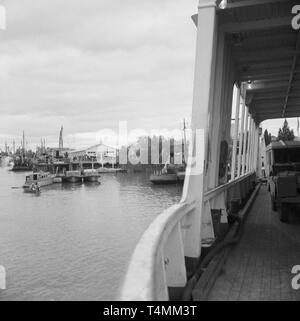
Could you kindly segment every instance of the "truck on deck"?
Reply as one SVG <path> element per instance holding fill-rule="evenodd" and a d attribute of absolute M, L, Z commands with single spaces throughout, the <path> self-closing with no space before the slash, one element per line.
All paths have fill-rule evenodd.
<path fill-rule="evenodd" d="M 266 149 L 266 171 L 268 188 L 271 198 L 272 208 L 274 211 L 278 211 L 280 220 L 283 222 L 287 222 L 292 213 L 300 213 L 300 141 L 280 141 L 276 142 L 273 142 L 268 145 Z"/>

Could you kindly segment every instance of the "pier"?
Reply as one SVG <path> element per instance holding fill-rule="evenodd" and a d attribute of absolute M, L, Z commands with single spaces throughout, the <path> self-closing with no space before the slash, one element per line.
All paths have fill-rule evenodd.
<path fill-rule="evenodd" d="M 263 177 L 261 157 L 264 146 L 260 124 L 266 120 L 300 116 L 300 60 L 300 34 L 293 24 L 298 1 L 268 0 L 199 0 L 198 13 L 192 17 L 197 29 L 197 37 L 192 118 L 193 141 L 190 154 L 194 159 L 188 163 L 181 202 L 162 213 L 149 227 L 140 240 L 132 256 L 120 296 L 120 300 L 269 300 L 299 300 L 299 291 L 292 287 L 293 268 L 300 264 L 300 233 L 299 216 L 293 217 L 289 223 L 280 222 L 278 214 L 271 209 L 271 200 L 267 187 L 260 184 Z M 237 239 L 235 227 L 239 223 L 231 221 L 237 203 L 239 208 L 237 222 L 241 221 L 240 215 L 245 216 L 241 235 Z M 229 146 L 231 146 L 231 156 L 229 160 Z M 223 230 L 226 234 L 220 239 Z M 219 222 L 215 222 L 219 214 Z"/>

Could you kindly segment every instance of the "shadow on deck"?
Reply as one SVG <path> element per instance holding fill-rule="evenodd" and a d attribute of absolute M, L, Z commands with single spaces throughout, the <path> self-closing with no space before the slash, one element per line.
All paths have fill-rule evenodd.
<path fill-rule="evenodd" d="M 280 223 L 278 213 L 271 210 L 271 206 L 269 194 L 266 187 L 262 187 L 255 201 L 245 224 L 244 233 L 239 243 L 232 248 L 224 266 L 222 272 L 216 280 L 215 284 L 208 297 L 208 300 L 233 300 L 237 301 L 252 300 L 300 300 L 300 290 L 297 291 L 292 289 L 291 282 L 293 276 L 291 272 L 293 266 L 300 265 L 300 215 L 291 217 L 289 223 Z"/>

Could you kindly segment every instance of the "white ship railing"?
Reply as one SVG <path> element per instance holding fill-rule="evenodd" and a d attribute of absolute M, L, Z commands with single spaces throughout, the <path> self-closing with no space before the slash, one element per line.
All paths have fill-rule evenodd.
<path fill-rule="evenodd" d="M 143 235 L 134 252 L 121 291 L 120 300 L 144 300 L 148 301 L 163 300 L 169 300 L 168 287 L 184 287 L 187 281 L 187 277 L 185 261 L 185 255 L 189 250 L 191 238 L 197 239 L 196 235 L 191 235 L 191 233 L 201 233 L 195 229 L 191 229 L 191 217 L 195 212 L 196 207 L 194 202 L 181 202 L 169 208 L 156 218 Z M 207 192 L 204 195 L 204 204 L 209 205 L 219 199 L 223 199 L 231 192 L 231 198 L 237 196 L 243 198 L 251 190 L 252 182 L 256 176 L 255 171 L 244 175 L 237 179 Z"/>

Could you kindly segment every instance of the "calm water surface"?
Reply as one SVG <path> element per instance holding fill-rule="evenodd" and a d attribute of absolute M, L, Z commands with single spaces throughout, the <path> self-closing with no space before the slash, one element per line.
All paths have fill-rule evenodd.
<path fill-rule="evenodd" d="M 101 174 L 101 184 L 63 185 L 57 184 L 43 188 L 41 195 L 26 194 L 20 189 L 12 189 L 12 187 L 20 187 L 24 182 L 26 173 L 14 173 L 0 167 L 0 264 L 5 266 L 7 273 L 7 290 L 0 292 L 0 300 L 111 300 L 115 299 L 125 274 L 130 257 L 141 235 L 157 215 L 174 203 L 180 200 L 181 188 L 177 186 L 152 186 L 145 174 Z"/>

